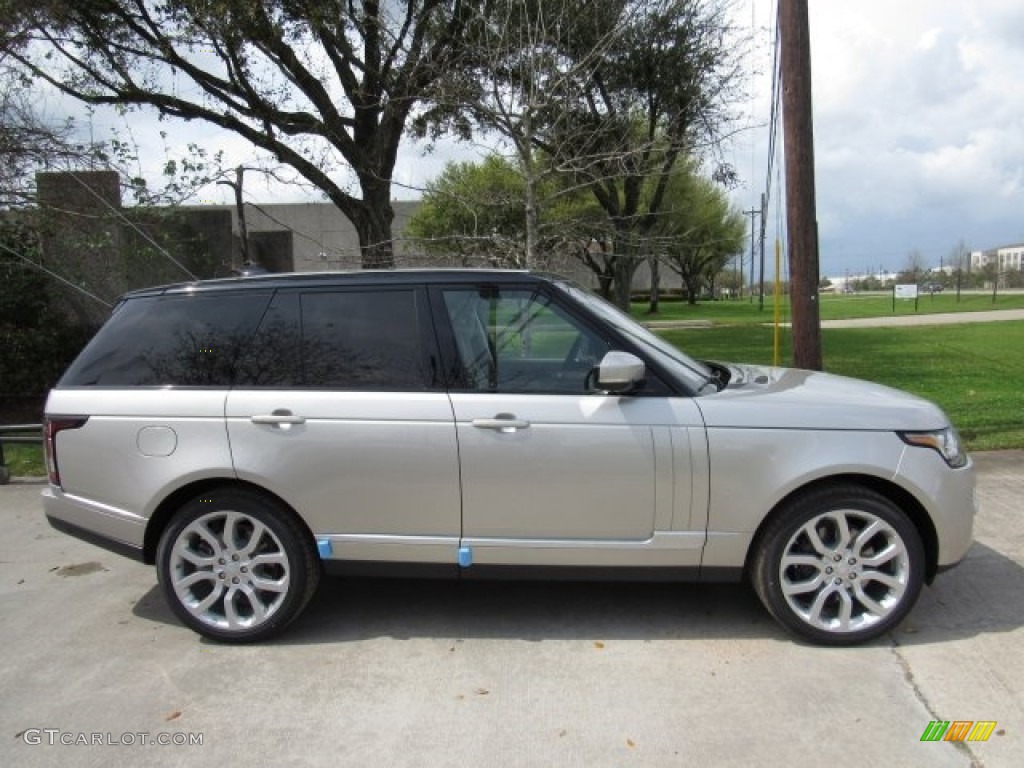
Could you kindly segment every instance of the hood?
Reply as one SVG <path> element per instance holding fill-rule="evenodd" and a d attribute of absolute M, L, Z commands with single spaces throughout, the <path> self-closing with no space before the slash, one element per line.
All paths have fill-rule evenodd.
<path fill-rule="evenodd" d="M 695 398 L 709 427 L 779 428 L 784 429 L 891 430 L 925 431 L 944 428 L 949 422 L 942 410 L 929 401 L 899 390 L 865 381 L 814 371 L 726 364 L 730 372 L 729 385 L 720 392 Z"/>

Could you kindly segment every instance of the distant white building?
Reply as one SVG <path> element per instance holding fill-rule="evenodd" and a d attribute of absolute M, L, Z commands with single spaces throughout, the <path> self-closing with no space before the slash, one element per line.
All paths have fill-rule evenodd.
<path fill-rule="evenodd" d="M 996 264 L 999 272 L 1020 271 L 1024 266 L 1024 242 L 981 251 L 972 251 L 970 255 L 972 271 L 992 264 Z"/>

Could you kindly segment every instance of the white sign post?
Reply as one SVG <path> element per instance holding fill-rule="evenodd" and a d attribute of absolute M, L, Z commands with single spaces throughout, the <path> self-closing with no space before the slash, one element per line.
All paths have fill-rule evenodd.
<path fill-rule="evenodd" d="M 915 284 L 894 284 L 893 289 L 893 312 L 895 315 L 896 303 L 896 299 L 913 299 L 915 303 L 915 313 L 918 308 L 918 286 Z"/>

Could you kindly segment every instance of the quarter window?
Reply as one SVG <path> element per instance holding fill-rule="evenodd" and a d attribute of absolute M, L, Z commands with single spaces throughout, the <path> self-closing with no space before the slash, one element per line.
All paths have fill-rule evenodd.
<path fill-rule="evenodd" d="M 270 299 L 270 292 L 240 294 L 188 294 L 128 299 L 119 307 L 62 378 L 60 387 L 196 386 L 201 387 L 230 387 L 236 379 L 240 355 L 251 337 Z"/>

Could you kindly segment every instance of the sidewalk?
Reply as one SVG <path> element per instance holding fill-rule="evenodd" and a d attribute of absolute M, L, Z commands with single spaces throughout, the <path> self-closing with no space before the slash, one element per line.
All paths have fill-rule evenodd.
<path fill-rule="evenodd" d="M 822 328 L 847 328 L 940 325 L 972 323 L 1001 322 L 1024 320 L 1024 309 L 1000 310 L 887 316 L 847 319 L 823 320 L 820 324 Z M 643 322 L 644 327 L 654 330 L 662 330 L 715 327 L 715 323 L 710 320 L 668 320 Z M 783 327 L 790 327 L 791 323 L 787 322 L 779 324 Z M 761 323 L 766 326 L 772 323 Z"/>
<path fill-rule="evenodd" d="M 821 328 L 846 328 L 869 327 L 942 325 L 970 323 L 999 322 L 1024 320 L 1024 309 L 1010 309 L 973 312 L 922 314 L 834 320 L 825 320 L 821 322 Z"/>

